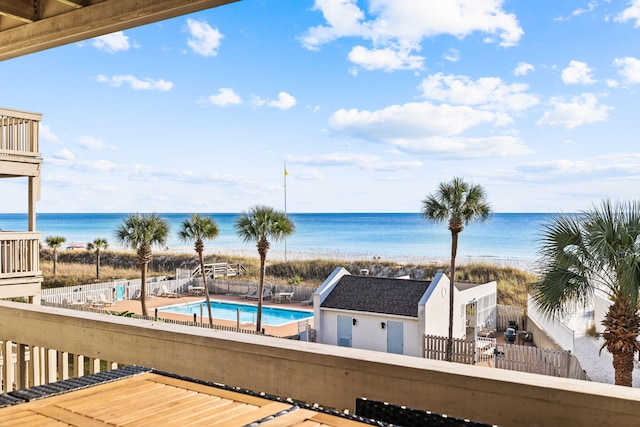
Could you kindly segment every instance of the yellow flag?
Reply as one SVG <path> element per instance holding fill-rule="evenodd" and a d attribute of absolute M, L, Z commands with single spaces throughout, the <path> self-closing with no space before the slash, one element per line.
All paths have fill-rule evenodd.
<path fill-rule="evenodd" d="M 288 176 L 288 172 L 285 166 L 284 171 L 284 176 Z"/>

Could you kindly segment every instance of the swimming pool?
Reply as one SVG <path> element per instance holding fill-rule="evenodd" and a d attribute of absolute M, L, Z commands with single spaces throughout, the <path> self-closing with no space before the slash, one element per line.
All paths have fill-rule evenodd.
<path fill-rule="evenodd" d="M 240 323 L 255 323 L 257 312 L 257 305 L 231 303 L 215 301 L 211 301 L 212 313 L 213 318 L 225 320 L 237 321 L 237 310 L 240 309 Z M 313 312 L 308 311 L 266 306 L 263 306 L 262 313 L 262 324 L 270 326 L 280 326 L 292 322 L 307 319 L 313 317 Z M 199 317 L 202 313 L 203 318 L 207 318 L 208 314 L 205 299 L 203 301 L 174 305 L 158 308 L 158 312 L 174 313 L 178 314 L 191 315 L 195 314 Z"/>

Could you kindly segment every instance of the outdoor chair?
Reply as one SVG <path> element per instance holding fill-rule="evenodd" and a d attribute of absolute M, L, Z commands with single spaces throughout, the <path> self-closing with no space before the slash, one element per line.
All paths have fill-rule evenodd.
<path fill-rule="evenodd" d="M 102 304 L 103 308 L 105 306 L 111 306 L 116 305 L 116 302 L 108 299 L 106 297 L 103 293 L 99 293 L 97 298 L 97 302 Z"/>
<path fill-rule="evenodd" d="M 253 290 L 244 294 L 239 295 L 240 298 L 249 299 L 253 299 L 253 298 L 257 299 L 257 289 L 255 290 Z"/>
<path fill-rule="evenodd" d="M 102 308 L 105 306 L 104 304 L 93 297 L 89 296 L 87 296 L 87 305 L 92 308 Z"/>
<path fill-rule="evenodd" d="M 159 296 L 163 297 L 167 297 L 174 298 L 180 297 L 180 294 L 177 292 L 169 291 L 166 286 L 167 285 L 162 285 L 161 287 L 161 291 Z"/>
<path fill-rule="evenodd" d="M 271 299 L 271 288 L 267 287 L 264 287 L 262 297 L 263 300 L 267 299 Z M 258 299 L 258 292 L 256 291 L 255 293 L 248 296 L 247 295 L 247 299 Z"/>

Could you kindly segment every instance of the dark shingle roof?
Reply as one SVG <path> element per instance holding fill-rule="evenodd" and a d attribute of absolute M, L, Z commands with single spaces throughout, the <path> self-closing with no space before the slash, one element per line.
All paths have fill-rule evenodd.
<path fill-rule="evenodd" d="M 432 282 L 425 281 L 345 275 L 339 281 L 320 307 L 348 310 L 389 314 L 418 317 L 418 303 Z"/>

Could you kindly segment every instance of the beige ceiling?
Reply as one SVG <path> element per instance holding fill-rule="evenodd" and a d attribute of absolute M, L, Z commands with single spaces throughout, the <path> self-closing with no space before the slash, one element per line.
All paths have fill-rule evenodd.
<path fill-rule="evenodd" d="M 0 0 L 0 61 L 62 45 L 83 40 L 110 33 L 234 2 L 239 0 Z"/>

